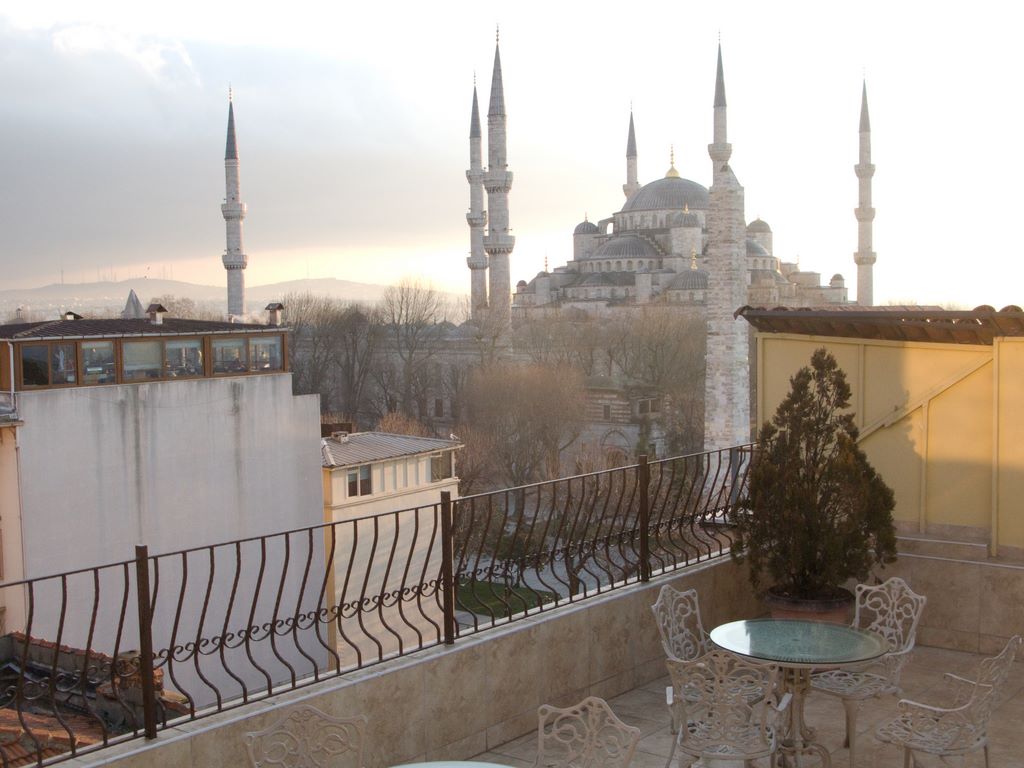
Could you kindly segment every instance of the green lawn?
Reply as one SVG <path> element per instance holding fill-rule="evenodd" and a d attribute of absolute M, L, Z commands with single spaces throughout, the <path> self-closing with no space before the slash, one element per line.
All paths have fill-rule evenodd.
<path fill-rule="evenodd" d="M 537 591 L 523 587 L 506 588 L 504 584 L 497 582 L 477 581 L 458 585 L 457 591 L 457 608 L 479 615 L 500 617 L 513 613 L 518 613 L 528 608 L 536 608 L 539 604 L 553 601 L 557 597 L 553 592 Z"/>

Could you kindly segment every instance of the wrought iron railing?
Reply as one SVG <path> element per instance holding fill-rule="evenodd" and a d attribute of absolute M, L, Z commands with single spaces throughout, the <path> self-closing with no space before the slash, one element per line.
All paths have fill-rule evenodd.
<path fill-rule="evenodd" d="M 589 597 L 728 552 L 729 515 L 745 481 L 750 445 L 664 460 L 453 500 L 445 494 L 437 504 L 158 555 L 138 546 L 134 560 L 0 585 L 7 632 L 0 640 L 0 763 L 5 767 L 26 754 L 38 763 L 59 761 L 130 737 L 154 737 L 160 729 L 310 684 Z"/>

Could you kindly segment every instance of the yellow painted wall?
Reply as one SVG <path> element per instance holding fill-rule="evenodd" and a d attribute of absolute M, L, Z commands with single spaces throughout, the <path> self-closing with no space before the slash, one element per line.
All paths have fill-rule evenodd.
<path fill-rule="evenodd" d="M 1024 339 L 1008 338 L 999 341 L 997 347 L 999 351 L 998 366 L 999 417 L 998 433 L 999 467 L 997 480 L 999 507 L 998 530 L 1000 545 L 1024 548 Z"/>
<path fill-rule="evenodd" d="M 789 378 L 809 361 L 814 349 L 824 346 L 833 352 L 847 376 L 853 393 L 851 400 L 862 433 L 861 446 L 896 495 L 896 517 L 903 529 L 948 536 L 985 539 L 1002 550 L 1024 554 L 1024 464 L 1024 339 L 1000 339 L 992 346 L 892 342 L 779 334 L 759 334 L 759 423 L 770 417 L 789 389 Z"/>

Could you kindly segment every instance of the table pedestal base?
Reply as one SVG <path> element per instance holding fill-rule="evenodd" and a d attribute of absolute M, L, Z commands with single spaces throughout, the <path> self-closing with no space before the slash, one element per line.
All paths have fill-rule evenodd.
<path fill-rule="evenodd" d="M 787 767 L 791 765 L 801 767 L 801 755 L 815 755 L 819 757 L 821 768 L 830 768 L 831 764 L 830 754 L 825 746 L 814 741 L 814 730 L 807 725 L 804 716 L 804 705 L 806 696 L 810 688 L 811 669 L 783 667 L 783 693 L 789 692 L 793 697 L 786 713 L 778 751 L 780 764 Z"/>

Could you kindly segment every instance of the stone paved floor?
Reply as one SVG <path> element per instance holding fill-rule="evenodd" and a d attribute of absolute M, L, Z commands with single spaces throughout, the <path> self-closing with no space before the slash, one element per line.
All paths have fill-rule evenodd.
<path fill-rule="evenodd" d="M 612 699 L 609 704 L 622 720 L 641 729 L 642 738 L 632 763 L 633 768 L 664 768 L 671 746 L 668 711 L 665 704 L 666 677 Z M 1024 768 L 1024 660 L 1014 666 L 989 726 L 991 768 Z M 952 672 L 968 678 L 974 678 L 980 655 L 919 646 L 903 677 L 904 697 L 939 706 L 948 705 L 942 680 L 943 673 Z M 878 743 L 873 734 L 876 726 L 895 714 L 896 698 L 891 697 L 862 704 L 858 720 L 858 768 L 902 768 L 902 749 Z M 808 698 L 805 711 L 808 723 L 817 730 L 817 739 L 831 750 L 833 767 L 842 768 L 849 766 L 848 750 L 843 748 L 844 716 L 841 701 L 828 695 L 814 694 Z M 536 734 L 529 734 L 477 756 L 478 760 L 523 768 L 532 765 L 536 755 Z M 964 765 L 971 768 L 984 766 L 983 756 L 980 751 L 967 757 Z M 926 756 L 918 760 L 921 768 L 945 765 L 937 758 Z M 818 764 L 817 759 L 806 759 L 801 765 L 814 766 Z M 953 759 L 950 764 L 959 765 L 959 759 Z"/>

